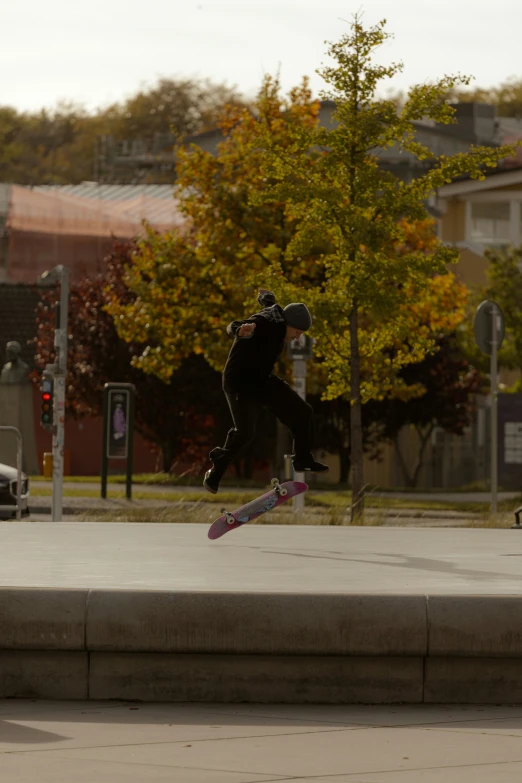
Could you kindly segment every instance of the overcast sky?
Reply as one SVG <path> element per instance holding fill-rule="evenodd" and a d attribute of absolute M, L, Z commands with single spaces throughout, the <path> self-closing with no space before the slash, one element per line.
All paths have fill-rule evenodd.
<path fill-rule="evenodd" d="M 386 17 L 389 31 L 396 36 L 380 51 L 380 61 L 403 60 L 405 72 L 389 83 L 394 90 L 459 71 L 476 77 L 475 85 L 492 86 L 513 76 L 522 78 L 521 34 L 522 30 L 522 0 L 364 0 L 354 3 L 343 0 L 130 0 L 90 0 L 78 3 L 67 0 L 2 0 L 0 11 L 1 46 L 0 51 L 0 104 L 31 110 L 55 105 L 61 99 L 76 101 L 91 109 L 128 97 L 141 86 L 154 84 L 159 77 L 207 77 L 238 87 L 245 95 L 254 96 L 264 73 L 280 73 L 285 90 L 300 81 L 302 75 L 310 75 L 315 95 L 322 88 L 322 80 L 314 72 L 326 59 L 326 41 L 337 40 L 347 29 L 354 12 L 362 12 L 366 27 Z"/>

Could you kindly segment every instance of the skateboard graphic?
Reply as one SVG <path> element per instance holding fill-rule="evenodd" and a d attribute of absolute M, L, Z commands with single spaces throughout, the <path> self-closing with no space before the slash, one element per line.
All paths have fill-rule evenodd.
<path fill-rule="evenodd" d="M 305 492 L 309 488 L 305 482 L 287 481 L 281 484 L 275 477 L 271 482 L 272 489 L 263 495 L 251 501 L 232 512 L 228 512 L 225 508 L 221 509 L 222 515 L 215 520 L 211 525 L 208 532 L 208 538 L 214 540 L 228 532 L 275 508 L 295 496 Z"/>

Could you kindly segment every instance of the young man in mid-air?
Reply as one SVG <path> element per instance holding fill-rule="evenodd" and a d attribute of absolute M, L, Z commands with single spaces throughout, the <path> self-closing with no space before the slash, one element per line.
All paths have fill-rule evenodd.
<path fill-rule="evenodd" d="M 223 387 L 233 419 L 233 427 L 229 430 L 224 446 L 214 448 L 209 454 L 213 467 L 206 472 L 203 484 L 206 489 L 213 494 L 217 493 L 221 479 L 229 465 L 254 438 L 256 423 L 262 408 L 270 410 L 292 433 L 294 444 L 293 467 L 296 472 L 320 472 L 328 470 L 327 466 L 316 461 L 311 453 L 314 427 L 312 407 L 307 403 L 284 381 L 273 373 L 273 368 L 286 343 L 298 338 L 312 326 L 311 314 L 303 303 L 292 303 L 283 308 L 276 303 L 274 294 L 264 289 L 259 289 L 258 302 L 265 308 L 245 320 L 233 321 L 227 328 L 227 332 L 234 340 L 223 373 Z"/>

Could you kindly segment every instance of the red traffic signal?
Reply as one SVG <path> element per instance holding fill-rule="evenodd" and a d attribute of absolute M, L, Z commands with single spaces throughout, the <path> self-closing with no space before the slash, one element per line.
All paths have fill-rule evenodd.
<path fill-rule="evenodd" d="M 51 378 L 44 378 L 42 381 L 41 396 L 41 416 L 40 421 L 42 426 L 47 429 L 51 428 L 53 421 L 53 383 Z"/>

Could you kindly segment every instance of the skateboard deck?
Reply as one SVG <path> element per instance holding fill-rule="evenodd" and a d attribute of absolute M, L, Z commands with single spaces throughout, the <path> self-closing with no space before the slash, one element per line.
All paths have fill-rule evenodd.
<path fill-rule="evenodd" d="M 225 512 L 212 523 L 208 532 L 208 538 L 214 540 L 220 537 L 229 531 L 237 528 L 257 517 L 277 507 L 291 498 L 304 492 L 309 488 L 305 482 L 287 481 L 277 486 L 261 496 L 240 507 L 232 512 Z M 277 491 L 279 486 L 279 490 L 286 490 L 286 494 Z M 230 521 L 231 522 L 227 522 L 227 514 Z M 232 517 L 236 520 L 232 523 Z"/>

